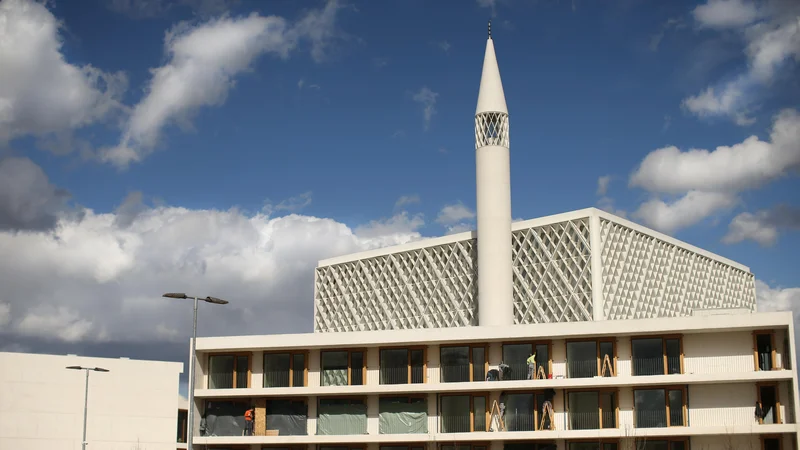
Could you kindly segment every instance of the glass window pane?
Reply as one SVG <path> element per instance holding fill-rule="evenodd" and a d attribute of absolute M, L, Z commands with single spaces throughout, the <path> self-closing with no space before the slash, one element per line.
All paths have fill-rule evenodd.
<path fill-rule="evenodd" d="M 321 353 L 322 376 L 322 386 L 334 386 L 347 385 L 348 352 L 344 351 L 325 351 Z"/>
<path fill-rule="evenodd" d="M 549 349 L 549 344 L 538 344 L 535 346 L 536 356 L 536 363 L 537 367 L 536 370 L 538 374 L 539 367 L 543 367 L 545 374 L 549 376 L 550 375 L 549 358 L 550 360 Z"/>
<path fill-rule="evenodd" d="M 635 426 L 639 428 L 667 427 L 667 423 L 665 398 L 666 394 L 664 389 L 652 389 L 650 390 L 634 390 L 634 405 L 636 422 Z"/>
<path fill-rule="evenodd" d="M 680 339 L 667 339 L 665 343 L 666 347 L 667 365 L 667 374 L 681 374 L 680 357 Z"/>
<path fill-rule="evenodd" d="M 600 392 L 600 404 L 602 411 L 602 428 L 617 428 L 616 421 L 616 392 Z"/>
<path fill-rule="evenodd" d="M 683 394 L 682 390 L 669 390 L 668 394 L 669 398 L 670 419 L 669 422 L 670 426 L 683 426 Z"/>
<path fill-rule="evenodd" d="M 233 388 L 233 377 L 235 360 L 233 356 L 225 355 L 209 356 L 209 389 L 220 389 Z"/>
<path fill-rule="evenodd" d="M 568 378 L 588 378 L 597 376 L 597 342 L 593 341 L 587 341 L 583 342 L 567 342 L 567 374 Z"/>
<path fill-rule="evenodd" d="M 472 347 L 472 364 L 473 366 L 472 381 L 481 381 L 485 380 L 487 375 L 485 372 L 485 347 Z"/>
<path fill-rule="evenodd" d="M 505 405 L 505 414 L 504 419 L 507 431 L 536 431 L 535 424 L 534 411 L 535 407 L 534 400 L 534 394 L 506 394 Z"/>
<path fill-rule="evenodd" d="M 442 347 L 440 350 L 440 370 L 441 382 L 466 382 L 470 381 L 469 355 L 469 347 L 465 346 L 463 347 Z"/>
<path fill-rule="evenodd" d="M 264 364 L 263 387 L 269 388 L 272 387 L 289 387 L 290 358 L 290 354 L 286 353 L 284 354 L 264 354 Z"/>
<path fill-rule="evenodd" d="M 409 355 L 407 349 L 382 349 L 380 352 L 380 384 L 408 384 L 408 362 Z"/>
<path fill-rule="evenodd" d="M 305 386 L 305 354 L 301 353 L 293 354 L 293 376 L 292 385 L 295 387 L 300 387 Z"/>
<path fill-rule="evenodd" d="M 410 351 L 411 359 L 411 383 L 424 383 L 424 368 L 425 370 L 424 351 L 421 349 L 415 349 Z"/>
<path fill-rule="evenodd" d="M 470 432 L 470 396 L 449 396 L 441 396 L 441 430 L 443 433 L 466 432 Z"/>
<path fill-rule="evenodd" d="M 572 392 L 568 394 L 569 419 L 570 429 L 577 430 L 600 429 L 599 406 L 599 398 L 597 392 Z"/>
<path fill-rule="evenodd" d="M 685 442 L 683 441 L 674 441 L 670 443 L 670 450 L 685 450 Z"/>
<path fill-rule="evenodd" d="M 477 396 L 473 398 L 473 403 L 474 407 L 473 411 L 474 419 L 474 431 L 487 431 L 486 418 L 486 398 L 482 396 Z"/>
<path fill-rule="evenodd" d="M 364 365 L 364 356 L 363 352 L 351 352 L 351 385 L 364 385 L 364 375 L 363 371 Z"/>
<path fill-rule="evenodd" d="M 522 380 L 527 379 L 528 369 L 526 361 L 533 352 L 533 348 L 532 344 L 503 344 L 503 362 L 510 367 L 510 375 L 504 379 L 515 380 Z"/>
<path fill-rule="evenodd" d="M 245 388 L 249 387 L 248 377 L 249 373 L 249 356 L 237 356 L 236 371 L 236 388 Z"/>
<path fill-rule="evenodd" d="M 646 339 L 635 339 L 631 340 L 632 350 L 633 375 L 637 376 L 648 375 L 661 375 L 665 374 L 663 357 L 662 338 L 648 338 Z"/>

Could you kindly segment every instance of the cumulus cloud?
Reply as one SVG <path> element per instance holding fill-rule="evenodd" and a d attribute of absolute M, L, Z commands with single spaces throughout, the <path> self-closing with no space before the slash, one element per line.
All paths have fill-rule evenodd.
<path fill-rule="evenodd" d="M 419 203 L 421 198 L 417 195 L 408 195 L 406 196 L 401 196 L 395 204 L 395 208 L 400 208 L 407 205 Z"/>
<path fill-rule="evenodd" d="M 302 39 L 311 42 L 311 54 L 315 60 L 323 59 L 330 40 L 336 35 L 335 20 L 339 5 L 336 0 L 329 0 L 322 9 L 311 10 L 295 24 L 288 23 L 284 18 L 276 16 L 265 17 L 255 13 L 245 17 L 223 16 L 195 26 L 183 22 L 166 32 L 165 51 L 169 59 L 165 65 L 152 70 L 152 77 L 143 99 L 134 107 L 119 145 L 101 150 L 100 159 L 121 168 L 140 161 L 153 151 L 159 143 L 163 129 L 172 123 L 188 129 L 192 117 L 200 108 L 221 105 L 226 101 L 230 89 L 234 86 L 236 77 L 249 70 L 256 59 L 263 54 L 270 54 L 286 59 Z"/>
<path fill-rule="evenodd" d="M 437 102 L 438 94 L 427 87 L 422 87 L 420 90 L 414 93 L 412 99 L 423 106 L 423 112 L 424 124 L 423 126 L 425 130 L 429 129 L 432 118 L 436 111 L 435 107 Z"/>
<path fill-rule="evenodd" d="M 730 146 L 720 146 L 712 151 L 704 149 L 690 149 L 684 152 L 674 146 L 665 147 L 649 153 L 631 175 L 629 184 L 653 192 L 678 193 L 694 190 L 739 192 L 745 189 L 754 188 L 783 176 L 800 165 L 800 115 L 796 110 L 786 109 L 775 116 L 769 141 L 762 141 L 756 136 L 752 136 L 737 144 Z"/>
<path fill-rule="evenodd" d="M 729 244 L 737 243 L 747 240 L 752 240 L 763 246 L 772 246 L 777 242 L 780 231 L 787 230 L 800 230 L 800 209 L 786 205 L 780 205 L 774 208 L 760 211 L 754 213 L 744 212 L 734 217 L 729 226 L 727 234 L 723 237 L 723 242 Z"/>
<path fill-rule="evenodd" d="M 730 117 L 739 125 L 751 125 L 755 120 L 747 115 L 758 96 L 758 91 L 773 82 L 777 72 L 789 66 L 792 61 L 800 60 L 800 3 L 777 0 L 757 3 L 746 0 L 708 0 L 707 3 L 697 6 L 693 11 L 695 22 L 702 28 L 733 30 L 741 35 L 744 43 L 743 50 L 748 59 L 747 69 L 735 76 L 729 77 L 732 81 L 710 86 L 697 95 L 688 97 L 682 102 L 683 108 L 700 117 Z"/>
<path fill-rule="evenodd" d="M 596 194 L 600 196 L 606 195 L 611 179 L 611 175 L 605 175 L 607 176 L 602 176 L 598 178 L 598 183 Z"/>
<path fill-rule="evenodd" d="M 392 217 L 353 228 L 331 219 L 295 214 L 272 216 L 262 213 L 249 215 L 236 210 L 194 210 L 173 206 L 142 207 L 138 194 L 128 198 L 138 206 L 123 220 L 123 207 L 109 214 L 86 210 L 82 221 L 63 216 L 52 231 L 0 232 L 0 243 L 4 256 L 0 261 L 0 284 L 3 288 L 0 310 L 3 341 L 25 343 L 27 339 L 63 342 L 138 342 L 155 340 L 184 342 L 191 328 L 184 303 L 160 298 L 162 292 L 181 291 L 224 298 L 232 303 L 203 318 L 202 335 L 248 334 L 311 331 L 313 302 L 313 269 L 319 259 L 422 238 L 417 229 L 425 223 L 420 216 L 410 216 L 404 212 Z"/>
<path fill-rule="evenodd" d="M 653 194 L 653 198 L 643 203 L 633 216 L 641 219 L 651 226 L 665 232 L 671 233 L 699 222 L 705 218 L 722 211 L 726 211 L 739 203 L 738 194 L 744 190 L 756 188 L 786 175 L 800 166 L 800 117 L 796 110 L 786 109 L 775 116 L 769 140 L 764 142 L 756 136 L 752 136 L 733 146 L 721 146 L 712 151 L 701 149 L 690 149 L 684 152 L 673 146 L 661 148 L 648 154 L 630 176 L 629 185 L 645 189 Z M 660 198 L 658 194 L 684 195 L 668 202 Z"/>
<path fill-rule="evenodd" d="M 51 184 L 47 176 L 40 167 L 27 158 L 17 157 L 0 158 L 0 230 L 49 230 L 55 226 L 61 214 L 70 211 L 67 202 L 70 198 L 69 193 Z"/>
<path fill-rule="evenodd" d="M 61 24 L 42 3 L 29 0 L 5 0 L 0 3 L 0 100 L 0 147 L 17 137 L 27 136 L 46 137 L 57 135 L 60 141 L 67 142 L 72 131 L 109 118 L 114 114 L 124 112 L 125 108 L 119 101 L 127 86 L 127 79 L 123 72 L 109 73 L 90 65 L 76 65 L 68 63 L 62 51 Z"/>
<path fill-rule="evenodd" d="M 792 288 L 772 287 L 760 280 L 756 280 L 755 283 L 759 312 L 780 311 L 795 311 L 800 305 L 800 288 Z"/>
<path fill-rule="evenodd" d="M 474 227 L 474 220 L 477 214 L 471 209 L 462 203 L 457 203 L 444 206 L 440 211 L 436 219 L 436 223 L 440 224 L 446 228 L 448 234 L 472 230 Z"/>

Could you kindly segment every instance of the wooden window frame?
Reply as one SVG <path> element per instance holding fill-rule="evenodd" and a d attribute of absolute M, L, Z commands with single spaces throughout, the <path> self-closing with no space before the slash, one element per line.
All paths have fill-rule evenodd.
<path fill-rule="evenodd" d="M 347 352 L 347 386 L 352 386 L 352 374 L 353 370 L 352 363 L 352 353 L 356 352 L 360 352 L 363 354 L 362 375 L 363 385 L 367 385 L 367 368 L 368 350 L 365 348 L 344 348 L 342 349 L 326 349 L 320 350 L 320 365 L 319 363 L 320 371 L 320 376 L 322 376 L 322 372 L 324 371 L 323 358 L 324 353 L 335 352 Z M 320 384 L 322 384 L 322 380 L 320 378 Z"/>
<path fill-rule="evenodd" d="M 448 344 L 439 346 L 439 364 L 440 372 L 442 366 L 441 359 L 442 361 L 441 355 L 442 349 L 449 348 L 455 348 L 466 347 L 468 348 L 469 368 L 469 375 L 470 379 L 469 382 L 481 381 L 485 381 L 485 376 L 489 369 L 489 349 L 487 344 Z M 473 380 L 474 371 L 473 348 L 482 348 L 484 351 L 484 367 L 482 373 L 484 374 L 484 378 L 477 380 Z M 446 384 L 450 382 L 442 382 Z M 440 379 L 441 381 L 441 374 Z M 426 382 L 427 384 L 427 377 Z"/>
<path fill-rule="evenodd" d="M 290 363 L 289 366 L 289 387 L 308 387 L 308 381 L 309 350 L 294 350 L 280 351 L 276 350 L 274 351 L 267 351 L 263 352 L 262 361 L 262 366 L 266 365 L 266 355 L 273 355 L 288 354 Z M 294 386 L 294 356 L 298 354 L 304 355 L 303 380 L 303 386 Z M 265 372 L 264 367 L 262 367 L 262 372 Z M 262 388 L 264 381 L 262 378 Z M 273 387 L 268 389 L 274 389 Z"/>
<path fill-rule="evenodd" d="M 575 392 L 597 392 L 598 396 L 598 409 L 600 429 L 620 429 L 619 408 L 619 398 L 620 396 L 618 388 L 578 388 L 576 389 L 570 389 L 566 390 L 565 401 L 565 409 L 568 415 L 566 420 L 569 420 L 569 394 Z M 616 426 L 613 428 L 603 428 L 602 417 L 603 411 L 601 402 L 599 400 L 600 393 L 615 393 L 615 400 L 614 413 Z"/>
<path fill-rule="evenodd" d="M 207 354 L 206 363 L 208 370 L 208 379 L 206 385 L 210 385 L 211 365 L 211 358 L 217 356 L 234 356 L 233 379 L 233 387 L 227 389 L 243 389 L 237 386 L 237 373 L 238 357 L 246 356 L 248 358 L 247 369 L 247 375 L 246 379 L 247 385 L 243 388 L 251 388 L 252 368 L 253 357 L 252 352 L 216 352 Z"/>
<path fill-rule="evenodd" d="M 783 424 L 783 419 L 781 413 L 780 388 L 779 382 L 776 381 L 772 382 L 762 382 L 756 383 L 757 397 L 757 402 L 762 405 L 761 394 L 761 387 L 773 387 L 775 390 L 775 412 L 776 424 Z M 763 424 L 763 418 L 758 419 L 759 424 Z"/>
<path fill-rule="evenodd" d="M 637 428 L 636 419 L 636 412 L 635 391 L 640 390 L 644 391 L 651 390 L 665 390 L 665 405 L 667 428 L 680 427 L 687 427 L 688 419 L 688 388 L 684 385 L 659 385 L 657 386 L 643 386 L 633 389 L 634 412 L 633 416 L 634 428 Z M 670 409 L 669 402 L 669 392 L 674 390 L 680 390 L 682 393 L 682 425 L 671 425 Z"/>
<path fill-rule="evenodd" d="M 384 350 L 407 350 L 407 358 L 406 362 L 408 382 L 407 384 L 419 384 L 421 383 L 412 383 L 412 374 L 411 353 L 412 350 L 422 350 L 423 354 L 423 379 L 421 384 L 427 384 L 428 382 L 428 376 L 427 372 L 428 366 L 427 364 L 428 360 L 428 346 L 417 345 L 415 346 L 394 346 L 378 347 L 379 375 L 379 381 L 380 379 L 380 372 L 383 368 L 380 362 L 381 360 L 381 352 Z"/>
<path fill-rule="evenodd" d="M 534 352 L 537 345 L 546 345 L 548 350 L 547 372 L 548 376 L 553 374 L 553 341 L 551 340 L 544 339 L 542 340 L 505 341 L 501 342 L 501 359 L 505 359 L 502 358 L 504 346 L 511 345 L 530 344 Z M 488 362 L 488 356 L 487 359 Z"/>
<path fill-rule="evenodd" d="M 761 435 L 760 438 L 760 446 L 761 450 L 766 450 L 765 441 L 769 439 L 777 439 L 779 444 L 779 449 L 777 450 L 783 450 L 784 445 L 783 444 L 783 436 L 781 435 L 776 435 L 773 434 L 769 435 Z"/>
<path fill-rule="evenodd" d="M 592 342 L 596 342 L 596 350 L 597 376 L 601 376 L 602 365 L 603 361 L 601 357 L 600 345 L 601 343 L 610 342 L 612 345 L 613 360 L 611 360 L 613 372 L 612 376 L 616 378 L 618 371 L 618 360 L 617 337 L 604 337 L 600 338 L 596 337 L 591 337 L 589 338 L 574 338 L 565 340 L 564 348 L 565 350 L 565 361 L 568 365 L 568 343 Z"/>
<path fill-rule="evenodd" d="M 446 397 L 455 397 L 466 396 L 470 397 L 470 432 L 475 432 L 475 427 L 474 423 L 475 415 L 476 414 L 474 401 L 475 397 L 485 397 L 485 413 L 484 411 L 485 418 L 486 430 L 477 432 L 488 432 L 488 430 L 491 426 L 490 419 L 490 410 L 491 398 L 489 392 L 449 392 L 440 394 L 438 400 L 439 422 L 441 419 L 441 412 L 443 411 L 442 404 L 442 399 Z M 439 427 L 442 425 L 440 421 Z M 450 433 L 442 433 L 445 434 L 452 434 Z"/>
<path fill-rule="evenodd" d="M 756 330 L 752 332 L 753 340 L 753 353 L 754 359 L 755 371 L 761 371 L 759 366 L 758 353 L 758 348 L 757 339 L 759 335 L 763 335 L 768 334 L 770 337 L 771 355 L 770 355 L 772 370 L 777 370 L 777 352 L 775 343 L 776 339 L 776 335 L 775 330 L 767 329 L 769 330 Z"/>
<path fill-rule="evenodd" d="M 679 360 L 680 373 L 673 375 L 685 374 L 685 360 L 683 334 L 668 334 L 664 335 L 660 334 L 658 335 L 643 335 L 631 336 L 630 340 L 631 342 L 631 365 L 633 366 L 634 361 L 633 346 L 633 341 L 647 339 L 661 339 L 662 356 L 664 367 L 664 373 L 660 375 L 669 375 L 668 371 L 669 371 L 666 340 L 677 339 L 679 342 L 680 353 Z M 633 374 L 633 376 L 648 376 L 646 375 L 637 375 Z"/>

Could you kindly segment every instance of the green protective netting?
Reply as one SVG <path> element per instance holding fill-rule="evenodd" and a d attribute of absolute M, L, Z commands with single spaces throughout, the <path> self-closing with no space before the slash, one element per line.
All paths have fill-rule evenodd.
<path fill-rule="evenodd" d="M 427 422 L 427 406 L 426 402 L 416 402 L 383 400 L 380 402 L 379 419 L 379 434 L 404 434 L 427 433 L 428 429 Z"/>
<path fill-rule="evenodd" d="M 317 434 L 322 435 L 344 435 L 367 434 L 367 409 L 366 405 L 362 403 L 346 404 L 324 404 L 320 403 L 318 413 L 318 425 Z"/>
<path fill-rule="evenodd" d="M 322 371 L 322 386 L 339 386 L 348 384 L 348 373 L 347 369 L 326 369 Z"/>

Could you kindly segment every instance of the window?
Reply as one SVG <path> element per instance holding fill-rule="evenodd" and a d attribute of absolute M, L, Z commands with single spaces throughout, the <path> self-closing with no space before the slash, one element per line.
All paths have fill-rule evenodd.
<path fill-rule="evenodd" d="M 759 407 L 757 410 L 758 419 L 760 424 L 781 424 L 780 403 L 778 393 L 778 385 L 775 383 L 759 383 L 757 386 L 757 399 Z"/>
<path fill-rule="evenodd" d="M 208 389 L 249 388 L 250 360 L 249 354 L 222 354 L 220 355 L 210 355 L 208 361 L 209 372 L 208 381 Z"/>
<path fill-rule="evenodd" d="M 567 396 L 567 406 L 570 430 L 580 430 L 610 428 L 617 428 L 617 393 L 613 391 L 599 390 L 601 391 L 577 391 L 569 392 Z"/>
<path fill-rule="evenodd" d="M 444 346 L 440 348 L 440 378 L 441 382 L 459 382 L 484 381 L 488 370 L 487 353 L 485 346 Z"/>
<path fill-rule="evenodd" d="M 524 392 L 511 392 L 502 394 L 500 402 L 505 404 L 505 411 L 504 420 L 507 431 L 526 431 L 547 430 L 551 429 L 550 418 L 544 414 L 545 402 L 550 402 L 552 407 L 553 400 L 555 396 L 555 390 L 544 390 L 546 391 Z"/>
<path fill-rule="evenodd" d="M 482 432 L 487 431 L 489 422 L 488 397 L 486 394 L 472 394 L 454 395 L 448 394 L 440 396 L 440 428 L 442 433 L 446 433 L 469 432 L 478 431 Z"/>
<path fill-rule="evenodd" d="M 428 432 L 427 400 L 426 397 L 413 396 L 411 397 L 381 397 L 379 400 L 379 434 L 416 434 Z"/>
<path fill-rule="evenodd" d="M 632 352 L 632 367 L 634 376 L 659 375 L 679 374 L 683 373 L 683 355 L 682 340 L 681 336 L 671 337 L 635 338 L 631 340 Z"/>
<path fill-rule="evenodd" d="M 602 372 L 602 376 L 614 376 L 616 373 L 616 354 L 615 341 L 608 339 L 601 340 L 592 340 L 570 341 L 566 343 L 567 351 L 567 378 L 589 378 L 597 376 Z"/>
<path fill-rule="evenodd" d="M 762 436 L 761 442 L 761 446 L 762 450 L 782 450 L 782 440 L 780 436 Z"/>
<path fill-rule="evenodd" d="M 613 441 L 605 442 L 599 442 L 592 440 L 594 441 L 577 442 L 573 441 L 568 443 L 568 450 L 618 450 L 618 443 Z"/>
<path fill-rule="evenodd" d="M 305 399 L 271 399 L 266 401 L 265 410 L 264 408 L 266 430 L 277 431 L 281 436 L 292 435 L 307 435 L 308 431 L 307 423 L 308 417 L 308 407 Z"/>
<path fill-rule="evenodd" d="M 776 366 L 775 334 L 771 331 L 754 332 L 754 355 L 757 371 L 764 371 L 773 370 Z"/>
<path fill-rule="evenodd" d="M 278 387 L 301 387 L 307 385 L 307 375 L 306 352 L 287 352 L 285 353 L 265 353 L 263 359 L 263 387 L 267 388 Z"/>
<path fill-rule="evenodd" d="M 638 428 L 651 428 L 681 426 L 685 426 L 686 408 L 686 393 L 684 387 L 668 387 L 670 388 L 640 389 L 634 390 L 635 425 Z"/>
<path fill-rule="evenodd" d="M 354 435 L 367 434 L 367 406 L 364 398 L 320 398 L 318 406 L 317 435 Z"/>
<path fill-rule="evenodd" d="M 392 349 L 380 349 L 380 384 L 408 384 L 409 382 L 413 384 L 425 382 L 426 363 L 425 352 L 425 348 L 394 348 Z"/>
<path fill-rule="evenodd" d="M 646 450 L 689 450 L 688 438 L 675 438 L 673 439 L 661 439 L 636 441 L 635 445 L 637 449 Z"/>
<path fill-rule="evenodd" d="M 536 352 L 536 372 L 542 367 L 546 377 L 552 373 L 551 350 L 551 343 L 548 341 L 541 342 L 525 343 L 507 343 L 503 344 L 503 362 L 508 365 L 511 370 L 510 377 L 504 379 L 517 380 L 523 380 L 528 378 L 528 367 L 527 360 L 532 353 Z"/>
<path fill-rule="evenodd" d="M 188 410 L 179 409 L 178 413 L 177 442 L 180 443 L 187 443 L 187 434 L 188 414 Z"/>
<path fill-rule="evenodd" d="M 365 377 L 364 351 L 360 350 L 342 350 L 338 351 L 325 351 L 321 352 L 322 385 L 327 386 L 356 385 L 363 385 Z"/>

